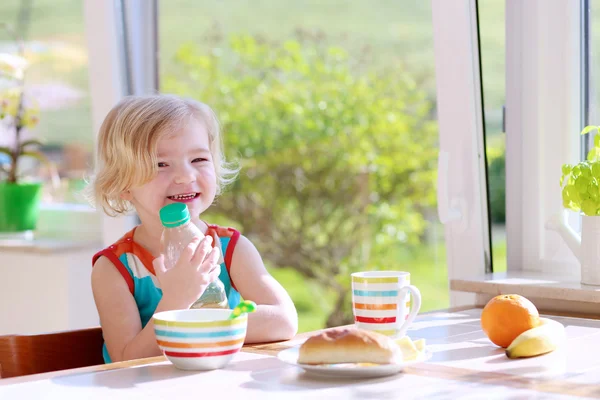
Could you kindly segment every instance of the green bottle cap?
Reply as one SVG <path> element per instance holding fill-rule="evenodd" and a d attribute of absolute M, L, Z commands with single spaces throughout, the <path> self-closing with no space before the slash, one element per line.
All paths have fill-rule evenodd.
<path fill-rule="evenodd" d="M 189 211 L 186 204 L 181 203 L 173 203 L 166 206 L 162 207 L 159 213 L 161 221 L 164 227 L 171 228 L 177 227 L 182 225 L 186 223 L 190 220 L 190 216 Z"/>

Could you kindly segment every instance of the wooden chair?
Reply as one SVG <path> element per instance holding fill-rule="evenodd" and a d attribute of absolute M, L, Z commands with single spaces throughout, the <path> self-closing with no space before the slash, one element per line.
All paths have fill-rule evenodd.
<path fill-rule="evenodd" d="M 102 356 L 103 337 L 101 327 L 34 335 L 12 335 L 0 336 L 0 378 L 5 378 L 75 368 L 96 365 L 105 363 Z"/>

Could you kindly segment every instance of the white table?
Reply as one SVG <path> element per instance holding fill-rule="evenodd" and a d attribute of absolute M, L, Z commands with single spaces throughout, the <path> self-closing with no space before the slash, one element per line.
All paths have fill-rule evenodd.
<path fill-rule="evenodd" d="M 410 329 L 409 334 L 413 339 L 425 338 L 433 356 L 430 361 L 408 368 L 402 373 L 387 377 L 365 380 L 332 379 L 308 375 L 301 369 L 284 363 L 271 355 L 283 348 L 300 343 L 307 335 L 286 343 L 249 347 L 237 355 L 232 363 L 224 369 L 206 372 L 180 371 L 161 358 L 148 359 L 102 366 L 0 380 L 0 399 L 165 399 L 204 399 L 208 397 L 226 399 L 311 399 L 315 398 L 366 399 L 412 399 L 429 398 L 440 399 L 573 398 L 578 395 L 600 398 L 600 321 L 577 318 L 551 317 L 565 324 L 568 340 L 564 346 L 552 353 L 528 359 L 510 360 L 484 336 L 479 324 L 479 308 L 465 311 L 432 313 L 420 316 Z"/>

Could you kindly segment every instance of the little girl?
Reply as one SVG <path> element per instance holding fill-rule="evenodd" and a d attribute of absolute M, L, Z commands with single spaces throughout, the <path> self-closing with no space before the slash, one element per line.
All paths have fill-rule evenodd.
<path fill-rule="evenodd" d="M 94 199 L 108 214 L 114 216 L 134 209 L 142 222 L 115 243 L 93 256 L 92 287 L 95 301 L 99 314 L 105 342 L 103 352 L 106 363 L 160 355 L 152 325 L 147 324 L 155 312 L 189 308 L 201 295 L 208 284 L 218 276 L 225 286 L 230 309 L 240 301 L 240 296 L 257 304 L 257 310 L 249 315 L 246 343 L 266 342 L 290 339 L 297 333 L 297 314 L 294 304 L 285 290 L 266 270 L 258 251 L 249 240 L 234 229 L 209 225 L 198 218 L 210 206 L 225 184 L 233 180 L 236 172 L 225 163 L 217 118 L 207 105 L 191 100 L 168 95 L 126 97 L 110 111 L 101 127 L 98 144 L 99 170 L 93 184 Z M 191 242 L 174 267 L 166 270 L 161 253 L 162 226 L 158 212 L 162 207 L 173 202 L 186 202 L 194 222 L 206 235 L 202 241 L 196 239 Z"/>

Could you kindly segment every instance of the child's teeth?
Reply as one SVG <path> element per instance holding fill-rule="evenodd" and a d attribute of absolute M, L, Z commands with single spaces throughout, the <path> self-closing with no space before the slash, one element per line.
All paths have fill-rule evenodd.
<path fill-rule="evenodd" d="M 196 194 L 191 194 L 187 195 L 178 195 L 172 197 L 175 199 L 190 199 L 196 196 L 194 195 Z"/>

